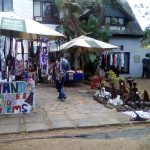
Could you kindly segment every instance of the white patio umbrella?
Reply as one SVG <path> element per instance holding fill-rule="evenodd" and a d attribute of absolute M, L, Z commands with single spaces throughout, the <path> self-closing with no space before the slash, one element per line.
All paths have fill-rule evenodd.
<path fill-rule="evenodd" d="M 13 12 L 0 12 L 0 32 L 1 34 L 6 36 L 22 38 L 27 39 L 31 38 L 33 39 L 37 39 L 37 35 L 47 36 L 48 37 L 52 39 L 55 39 L 59 37 L 63 37 L 64 35 L 46 26 L 31 19 L 25 18 L 22 17 Z"/>
<path fill-rule="evenodd" d="M 93 38 L 91 38 L 87 36 L 81 35 L 83 36 L 81 36 L 61 45 L 60 46 L 59 48 L 60 50 L 69 51 L 70 48 L 77 48 L 81 47 L 85 49 L 86 48 L 88 48 L 86 49 L 90 51 L 99 50 L 104 50 L 115 49 L 119 48 L 118 46 L 114 45 L 104 42 L 97 40 Z"/>

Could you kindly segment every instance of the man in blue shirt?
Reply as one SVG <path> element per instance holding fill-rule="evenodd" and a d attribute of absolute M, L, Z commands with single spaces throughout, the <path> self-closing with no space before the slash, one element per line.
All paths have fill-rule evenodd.
<path fill-rule="evenodd" d="M 59 60 L 56 65 L 56 87 L 59 93 L 58 99 L 59 99 L 63 102 L 67 97 L 64 91 L 64 85 L 65 77 L 67 72 L 70 68 L 69 62 L 68 61 L 64 56 L 63 54 L 62 54 Z"/>

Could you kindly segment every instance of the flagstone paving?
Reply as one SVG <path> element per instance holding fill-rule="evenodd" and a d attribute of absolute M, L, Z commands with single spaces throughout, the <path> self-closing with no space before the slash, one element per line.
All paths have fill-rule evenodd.
<path fill-rule="evenodd" d="M 93 99 L 93 90 L 91 90 L 89 86 L 81 84 L 74 84 L 64 87 L 68 97 L 65 102 L 62 102 L 57 99 L 58 95 L 54 85 L 46 84 L 41 85 L 36 85 L 36 106 L 34 112 L 27 114 L 4 115 L 0 115 L 0 134 L 11 133 L 25 132 L 44 131 L 57 129 L 87 127 L 93 127 L 106 125 L 106 126 L 110 125 L 114 125 L 130 123 L 130 117 L 125 115 L 120 112 L 118 112 L 114 109 L 110 109 L 106 108 Z"/>

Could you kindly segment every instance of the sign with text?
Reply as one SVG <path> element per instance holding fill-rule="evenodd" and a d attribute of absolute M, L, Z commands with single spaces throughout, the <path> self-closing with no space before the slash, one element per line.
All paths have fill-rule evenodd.
<path fill-rule="evenodd" d="M 33 81 L 18 81 L 14 82 L 4 82 L 0 83 L 0 114 L 9 114 L 24 113 L 28 113 L 32 110 L 34 110 L 35 102 L 34 96 L 35 94 L 35 82 Z"/>

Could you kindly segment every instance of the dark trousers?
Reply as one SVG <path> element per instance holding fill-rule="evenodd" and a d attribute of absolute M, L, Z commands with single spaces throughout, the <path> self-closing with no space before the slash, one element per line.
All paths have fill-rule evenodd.
<path fill-rule="evenodd" d="M 148 72 L 148 68 L 147 67 L 143 67 L 142 76 L 143 79 L 145 76 L 145 74 L 147 78 Z"/>
<path fill-rule="evenodd" d="M 55 83 L 56 81 L 56 88 L 59 94 L 58 99 L 62 99 L 66 97 L 66 94 L 64 92 L 64 82 L 61 82 L 56 80 Z"/>

